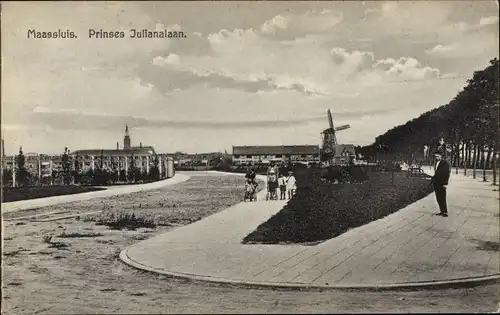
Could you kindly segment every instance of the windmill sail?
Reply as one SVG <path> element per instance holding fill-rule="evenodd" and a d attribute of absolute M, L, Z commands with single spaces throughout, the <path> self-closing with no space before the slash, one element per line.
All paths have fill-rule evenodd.
<path fill-rule="evenodd" d="M 350 128 L 350 125 L 346 124 L 347 125 L 342 125 L 338 127 L 335 127 L 335 131 L 339 131 L 344 130 Z"/>
<path fill-rule="evenodd" d="M 327 113 L 328 115 L 329 127 L 333 129 L 334 128 L 332 116 L 330 109 L 328 109 Z"/>

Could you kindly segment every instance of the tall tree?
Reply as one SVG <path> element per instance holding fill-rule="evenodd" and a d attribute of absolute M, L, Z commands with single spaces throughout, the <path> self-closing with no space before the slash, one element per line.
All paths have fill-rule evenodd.
<path fill-rule="evenodd" d="M 72 180 L 71 171 L 71 163 L 69 154 L 69 150 L 66 146 L 63 154 L 61 158 L 62 173 L 63 177 L 63 181 L 64 185 L 70 185 Z"/>
<path fill-rule="evenodd" d="M 26 186 L 28 182 L 29 178 L 29 173 L 26 168 L 26 164 L 25 166 L 26 160 L 23 151 L 22 147 L 20 147 L 19 152 L 19 154 L 17 155 L 15 160 L 16 168 L 15 172 L 17 184 L 20 186 Z"/>
<path fill-rule="evenodd" d="M 80 173 L 81 169 L 80 164 L 80 158 L 78 152 L 77 152 L 74 158 L 74 176 L 75 183 L 79 183 L 80 181 Z"/>
<path fill-rule="evenodd" d="M 111 156 L 110 159 L 111 170 L 110 171 L 111 175 L 111 179 L 113 183 L 118 182 L 120 173 L 119 175 L 118 165 L 114 156 Z"/>
<path fill-rule="evenodd" d="M 133 152 L 130 157 L 130 160 L 128 168 L 127 180 L 130 182 L 136 182 L 137 178 L 138 169 L 136 166 L 135 156 Z"/>

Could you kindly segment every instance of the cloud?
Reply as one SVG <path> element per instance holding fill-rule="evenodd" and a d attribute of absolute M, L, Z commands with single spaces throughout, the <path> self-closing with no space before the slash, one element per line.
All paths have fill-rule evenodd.
<path fill-rule="evenodd" d="M 364 10 L 364 20 L 356 25 L 349 35 L 354 38 L 362 37 L 369 38 L 373 41 L 383 38 L 392 38 L 397 46 L 402 40 L 417 43 L 434 43 L 449 44 L 461 40 L 465 34 L 472 36 L 477 32 L 488 31 L 498 34 L 498 30 L 490 26 L 498 24 L 498 17 L 491 16 L 492 4 L 484 3 L 470 4 L 466 2 L 424 1 L 388 1 L 388 2 L 375 2 L 372 7 Z M 335 34 L 341 36 L 340 32 Z M 482 43 L 478 41 L 479 46 Z"/>
<path fill-rule="evenodd" d="M 437 78 L 440 73 L 439 69 L 428 66 L 422 65 L 419 61 L 414 58 L 408 57 L 402 57 L 397 60 L 390 58 L 379 60 L 375 63 L 375 68 L 383 69 L 385 74 L 394 79 L 409 80 L 423 80 L 433 78 Z"/>
<path fill-rule="evenodd" d="M 460 48 L 460 45 L 458 43 L 454 43 L 454 44 L 443 45 L 439 44 L 435 46 L 430 49 L 426 50 L 426 53 L 429 54 L 444 54 L 449 53 L 455 51 Z"/>
<path fill-rule="evenodd" d="M 163 57 L 155 57 L 152 65 L 144 65 L 138 68 L 138 73 L 143 84 L 151 84 L 162 94 L 180 90 L 192 90 L 198 87 L 215 88 L 228 88 L 235 89 L 251 93 L 264 90 L 269 90 L 273 89 L 268 80 L 246 80 L 233 78 L 229 75 L 222 75 L 216 72 L 200 71 L 172 67 L 172 64 L 167 62 Z"/>
<path fill-rule="evenodd" d="M 279 29 L 284 30 L 282 29 L 286 29 L 289 25 L 289 20 L 288 20 L 284 17 L 280 15 L 278 15 L 267 21 L 261 26 L 261 31 L 264 33 L 274 33 Z"/>
<path fill-rule="evenodd" d="M 450 73 L 445 73 L 439 76 L 439 78 L 444 79 L 452 79 L 459 78 L 459 77 L 458 73 L 452 72 Z"/>
<path fill-rule="evenodd" d="M 498 53 L 498 48 L 498 17 L 491 16 L 489 17 L 482 17 L 472 22 L 467 22 L 463 21 L 445 24 L 437 30 L 438 38 L 438 42 L 424 51 L 429 56 L 437 59 L 454 58 L 482 58 L 487 59 L 492 57 Z M 496 24 L 495 28 L 491 27 Z"/>
<path fill-rule="evenodd" d="M 211 87 L 234 88 L 250 92 L 261 90 L 281 89 L 298 91 L 306 95 L 353 95 L 355 89 L 365 86 L 383 85 L 385 80 L 409 79 L 418 80 L 435 77 L 439 74 L 439 69 L 421 65 L 415 58 L 405 57 L 398 59 L 377 60 L 371 51 L 350 50 L 319 41 L 301 39 L 282 41 L 271 40 L 252 29 L 236 29 L 232 31 L 224 30 L 206 36 L 213 53 L 202 56 L 185 55 L 179 56 L 170 54 L 153 58 L 152 64 L 159 67 L 153 71 L 157 74 L 143 79 L 165 92 L 179 88 L 184 89 L 201 84 L 206 84 Z M 391 67 L 382 70 L 378 65 L 392 61 Z M 241 59 L 243 53 L 247 58 Z"/>
<path fill-rule="evenodd" d="M 493 25 L 498 23 L 499 21 L 499 17 L 497 16 L 491 16 L 489 17 L 482 17 L 480 20 L 479 25 Z"/>
<path fill-rule="evenodd" d="M 275 34 L 288 32 L 288 36 L 293 34 L 293 37 L 300 37 L 309 33 L 319 33 L 326 32 L 337 26 L 343 20 L 343 12 L 324 9 L 322 10 L 311 10 L 304 13 L 289 13 L 277 15 L 263 23 L 260 28 L 260 32 L 264 34 Z"/>
<path fill-rule="evenodd" d="M 380 12 L 380 9 L 374 8 L 367 8 L 365 11 L 365 15 L 370 15 L 368 14 L 376 13 Z"/>
<path fill-rule="evenodd" d="M 347 51 L 346 49 L 338 47 L 334 47 L 330 52 L 332 56 L 332 59 L 335 64 L 343 66 L 342 70 L 348 73 L 355 73 L 360 72 L 367 69 L 370 69 L 373 64 L 375 60 L 375 56 L 372 52 L 358 51 Z"/>
<path fill-rule="evenodd" d="M 160 56 L 153 58 L 153 62 L 152 60 L 153 65 L 161 66 L 172 65 L 179 65 L 180 63 L 180 56 L 174 53 L 170 53 L 166 58 L 164 58 Z"/>
<path fill-rule="evenodd" d="M 437 28 L 446 23 L 447 16 L 448 12 L 446 6 L 439 2 L 429 2 L 386 1 L 382 2 L 377 2 L 375 6 L 364 10 L 364 14 L 365 20 L 359 24 L 353 33 L 363 33 L 365 37 L 371 37 L 372 39 L 397 35 L 404 35 L 408 36 L 416 34 L 420 35 L 426 33 L 428 34 L 435 33 Z M 423 15 L 427 18 L 422 19 Z"/>
<path fill-rule="evenodd" d="M 490 52 L 498 51 L 498 36 L 493 34 L 476 34 L 475 36 L 463 37 L 462 41 L 449 44 L 439 44 L 427 50 L 426 53 L 430 56 L 438 58 L 467 58 L 484 56 L 484 59 L 490 58 L 494 55 Z"/>

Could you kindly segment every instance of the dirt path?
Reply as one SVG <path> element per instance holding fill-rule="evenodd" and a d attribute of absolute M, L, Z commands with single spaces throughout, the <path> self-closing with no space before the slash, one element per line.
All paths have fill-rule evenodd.
<path fill-rule="evenodd" d="M 31 222 L 27 220 L 4 221 L 3 277 L 2 281 L 3 295 L 2 314 L 29 314 L 120 313 L 252 313 L 385 312 L 465 312 L 469 311 L 490 312 L 497 308 L 498 285 L 468 289 L 398 293 L 390 292 L 308 292 L 249 288 L 192 282 L 137 271 L 119 262 L 118 255 L 123 248 L 140 240 L 165 231 L 177 225 L 184 224 L 221 210 L 242 200 L 242 180 L 235 176 L 198 175 L 184 183 L 154 191 L 144 192 L 111 198 L 103 203 L 99 200 L 91 200 L 39 209 L 39 212 L 69 211 L 63 214 L 76 213 L 102 209 L 106 214 L 122 211 L 132 211 L 157 218 L 162 225 L 155 229 L 141 228 L 135 231 L 115 230 L 76 218 L 72 218 L 49 222 Z M 17 214 L 23 216 L 37 214 L 32 212 Z"/>

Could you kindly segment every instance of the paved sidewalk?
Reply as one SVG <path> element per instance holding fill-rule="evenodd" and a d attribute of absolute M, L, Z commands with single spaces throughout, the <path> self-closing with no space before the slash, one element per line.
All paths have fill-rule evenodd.
<path fill-rule="evenodd" d="M 155 272 L 211 281 L 286 286 L 312 286 L 331 287 L 354 286 L 394 286 L 398 284 L 470 278 L 499 275 L 499 260 L 498 243 L 499 239 L 498 194 L 489 183 L 481 183 L 461 175 L 452 175 L 448 189 L 449 217 L 432 216 L 438 211 L 434 193 L 394 214 L 360 227 L 351 230 L 335 238 L 315 246 L 287 245 L 241 245 L 241 240 L 263 222 L 279 211 L 285 205 L 284 201 L 263 201 L 266 191 L 260 192 L 259 201 L 255 203 L 241 203 L 202 220 L 138 243 L 123 251 L 120 257 L 126 262 L 136 267 Z"/>
<path fill-rule="evenodd" d="M 4 213 L 30 209 L 70 202 L 87 200 L 97 198 L 107 197 L 132 193 L 142 191 L 151 190 L 179 183 L 188 180 L 190 177 L 184 174 L 176 174 L 174 177 L 167 179 L 151 183 L 133 185 L 111 186 L 105 190 L 89 192 L 77 194 L 56 196 L 51 197 L 34 199 L 11 202 L 6 203 L 2 203 L 2 212 Z"/>

